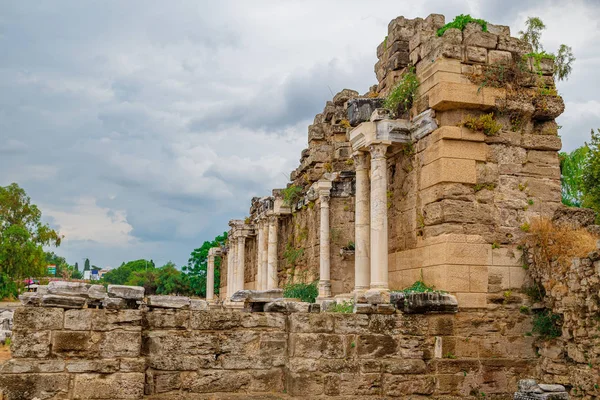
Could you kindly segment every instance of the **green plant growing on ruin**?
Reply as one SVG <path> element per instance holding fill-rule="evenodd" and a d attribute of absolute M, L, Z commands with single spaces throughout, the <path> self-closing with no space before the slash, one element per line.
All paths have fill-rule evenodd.
<path fill-rule="evenodd" d="M 388 36 L 386 35 L 383 42 L 383 46 L 384 50 L 387 50 L 387 44 Z"/>
<path fill-rule="evenodd" d="M 500 244 L 498 242 L 494 242 L 493 244 L 492 242 L 492 249 L 498 249 L 500 248 Z"/>
<path fill-rule="evenodd" d="M 286 247 L 286 249 L 283 255 L 288 265 L 292 266 L 292 267 L 296 265 L 296 263 L 300 257 L 302 257 L 304 253 L 304 249 L 302 248 L 297 249 L 293 247 L 289 242 Z"/>
<path fill-rule="evenodd" d="M 519 313 L 525 314 L 529 314 L 530 312 L 530 311 L 529 307 L 525 306 L 520 306 L 519 311 L 521 312 Z"/>
<path fill-rule="evenodd" d="M 535 303 L 540 302 L 544 299 L 546 293 L 544 288 L 541 284 L 537 283 L 530 286 L 524 287 L 523 292 L 529 297 L 531 301 Z"/>
<path fill-rule="evenodd" d="M 348 166 L 353 166 L 354 164 L 354 160 L 351 158 L 350 158 L 346 160 L 345 163 Z"/>
<path fill-rule="evenodd" d="M 453 353 L 449 352 L 447 352 L 444 356 L 444 358 L 451 359 L 455 359 L 457 358 Z"/>
<path fill-rule="evenodd" d="M 391 190 L 389 190 L 386 192 L 387 202 L 387 208 L 390 209 L 392 205 L 393 193 Z"/>
<path fill-rule="evenodd" d="M 351 127 L 350 123 L 347 119 L 343 119 L 340 121 L 340 125 L 344 128 L 349 128 Z"/>
<path fill-rule="evenodd" d="M 536 314 L 533 318 L 533 332 L 537 333 L 543 338 L 548 339 L 552 339 L 561 336 L 561 329 L 562 319 L 560 315 L 552 313 L 550 310 L 544 310 Z"/>
<path fill-rule="evenodd" d="M 403 145 L 402 151 L 405 156 L 408 157 L 412 157 L 415 153 L 414 144 L 411 142 Z"/>
<path fill-rule="evenodd" d="M 351 348 L 355 348 L 356 347 L 356 343 L 354 342 L 355 341 L 351 342 Z"/>
<path fill-rule="evenodd" d="M 417 226 L 419 229 L 423 229 L 425 226 L 425 219 L 422 213 L 421 212 L 417 212 Z"/>
<path fill-rule="evenodd" d="M 314 303 L 318 294 L 318 290 L 317 281 L 310 283 L 289 283 L 284 286 L 283 291 L 283 296 L 286 298 L 298 298 L 304 302 Z"/>
<path fill-rule="evenodd" d="M 494 119 L 494 112 L 488 114 L 484 114 L 478 117 L 474 117 L 472 116 L 465 119 L 462 123 L 462 125 L 470 129 L 483 132 L 485 135 L 490 136 L 496 135 L 502 128 L 502 125 Z"/>
<path fill-rule="evenodd" d="M 244 220 L 244 223 L 247 225 L 251 223 L 251 219 L 250 217 L 246 217 Z"/>
<path fill-rule="evenodd" d="M 288 206 L 292 206 L 300 200 L 300 197 L 302 193 L 302 188 L 293 184 L 288 187 L 284 189 L 281 191 L 283 198 L 283 200 L 284 204 Z"/>
<path fill-rule="evenodd" d="M 315 204 L 315 203 L 316 202 L 312 201 L 308 203 L 308 208 L 312 210 L 313 208 L 314 210 Z"/>
<path fill-rule="evenodd" d="M 333 306 L 331 307 L 326 311 L 334 313 L 339 313 L 348 314 L 353 313 L 354 307 L 354 302 L 353 300 L 349 300 L 347 301 L 338 302 Z"/>
<path fill-rule="evenodd" d="M 406 294 L 417 293 L 447 293 L 443 291 L 436 290 L 434 286 L 427 285 L 424 281 L 423 271 L 421 269 L 420 275 L 420 279 L 411 285 L 411 286 L 401 290 L 396 290 L 393 292 L 398 292 Z"/>
<path fill-rule="evenodd" d="M 528 199 L 527 203 L 531 206 L 534 205 L 534 200 L 532 199 Z"/>
<path fill-rule="evenodd" d="M 398 85 L 392 90 L 384 101 L 384 107 L 396 116 L 400 115 L 406 112 L 411 108 L 419 86 L 419 81 L 416 74 L 414 66 L 409 66 Z"/>
<path fill-rule="evenodd" d="M 524 232 L 529 232 L 531 227 L 530 228 L 530 224 L 528 222 L 525 222 L 520 226 L 520 230 Z"/>
<path fill-rule="evenodd" d="M 331 163 L 329 162 L 325 163 L 324 163 L 323 167 L 326 172 L 331 173 L 333 171 L 333 167 Z"/>
<path fill-rule="evenodd" d="M 480 190 L 486 189 L 492 191 L 495 189 L 496 185 L 495 183 L 479 183 L 481 184 L 476 184 L 474 187 L 474 191 L 477 192 L 482 191 Z"/>
<path fill-rule="evenodd" d="M 338 241 L 340 238 L 341 234 L 341 230 L 336 228 L 331 228 L 330 231 L 330 241 L 333 243 L 338 242 Z"/>
<path fill-rule="evenodd" d="M 519 31 L 520 39 L 529 43 L 532 47 L 532 52 L 525 56 L 534 58 L 534 65 L 539 73 L 541 69 L 540 65 L 541 59 L 545 58 L 554 60 L 555 69 L 554 70 L 554 78 L 560 81 L 568 78 L 572 71 L 573 64 L 575 60 L 571 47 L 561 43 L 556 54 L 546 52 L 543 47 L 541 40 L 542 31 L 547 28 L 539 17 L 529 17 L 526 22 L 526 27 L 524 31 Z"/>
<path fill-rule="evenodd" d="M 482 28 L 482 32 L 487 32 L 487 21 L 481 19 L 477 19 L 472 17 L 468 14 L 464 15 L 462 14 L 455 17 L 453 21 L 445 25 L 437 30 L 437 36 L 443 36 L 446 30 L 453 28 L 459 29 L 459 30 L 463 31 L 469 23 L 473 22 L 479 24 Z"/>
<path fill-rule="evenodd" d="M 347 250 L 351 250 L 351 251 L 355 250 L 355 243 L 353 241 L 349 241 L 345 248 L 343 249 Z"/>

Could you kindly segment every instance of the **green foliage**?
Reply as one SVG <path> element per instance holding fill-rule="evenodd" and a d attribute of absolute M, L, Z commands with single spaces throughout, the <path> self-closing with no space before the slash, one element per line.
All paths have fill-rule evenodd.
<path fill-rule="evenodd" d="M 481 184 L 476 184 L 474 187 L 474 191 L 477 192 L 482 191 L 480 190 L 486 189 L 491 191 L 495 189 L 496 185 L 495 183 L 479 183 Z"/>
<path fill-rule="evenodd" d="M 545 310 L 536 314 L 533 318 L 533 332 L 537 333 L 541 336 L 547 339 L 555 338 L 561 336 L 561 329 L 562 319 L 560 315 L 552 313 L 550 310 Z"/>
<path fill-rule="evenodd" d="M 528 17 L 526 23 L 526 27 L 525 31 L 519 31 L 520 39 L 530 43 L 535 53 L 543 52 L 543 47 L 540 41 L 542 32 L 546 27 L 540 18 L 536 17 Z"/>
<path fill-rule="evenodd" d="M 600 214 L 600 128 L 597 132 L 591 131 L 591 142 L 587 146 L 589 149 L 589 154 L 585 164 L 584 170 L 582 176 L 583 206 L 591 208 L 595 210 L 597 214 Z"/>
<path fill-rule="evenodd" d="M 525 232 L 529 232 L 531 228 L 530 224 L 528 222 L 524 222 L 520 227 L 521 231 Z"/>
<path fill-rule="evenodd" d="M 467 118 L 463 121 L 462 125 L 470 129 L 483 132 L 485 135 L 490 136 L 497 134 L 502 128 L 502 125 L 494 119 L 494 113 L 490 113 L 488 114 L 484 114 L 477 117 L 472 116 Z"/>
<path fill-rule="evenodd" d="M 126 263 L 122 263 L 119 267 L 111 270 L 102 276 L 102 281 L 106 283 L 111 284 L 125 285 L 129 280 L 134 272 L 139 271 L 145 271 L 149 269 L 155 269 L 154 262 L 142 259 L 138 259 L 140 260 L 130 261 Z"/>
<path fill-rule="evenodd" d="M 409 287 L 404 289 L 396 292 L 408 294 L 413 293 L 443 293 L 443 292 L 435 289 L 434 286 L 429 286 L 424 282 L 423 273 L 421 270 L 421 278 Z"/>
<path fill-rule="evenodd" d="M 292 245 L 288 243 L 285 251 L 283 255 L 289 266 L 295 266 L 298 259 L 303 256 L 304 252 L 304 248 L 295 249 Z"/>
<path fill-rule="evenodd" d="M 571 47 L 561 43 L 557 54 L 555 57 L 555 66 L 554 77 L 558 80 L 562 80 L 566 79 L 571 74 L 572 70 L 572 64 L 576 59 L 573 54 Z"/>
<path fill-rule="evenodd" d="M 305 302 L 314 303 L 318 295 L 318 291 L 317 282 L 310 283 L 289 283 L 284 286 L 283 292 L 283 296 L 287 298 L 298 298 Z"/>
<path fill-rule="evenodd" d="M 4 346 L 9 347 L 11 346 L 12 341 L 10 337 L 7 337 L 4 342 Z"/>
<path fill-rule="evenodd" d="M 190 292 L 195 295 L 203 297 L 206 295 L 206 278 L 208 263 L 208 253 L 211 248 L 224 246 L 227 240 L 227 231 L 221 235 L 217 235 L 212 241 L 205 241 L 201 247 L 193 250 L 188 260 L 188 264 L 181 269 L 186 274 L 190 288 Z M 221 257 L 215 257 L 214 280 L 214 293 L 218 295 L 220 284 L 220 272 L 222 260 Z"/>
<path fill-rule="evenodd" d="M 90 261 L 87 257 L 85 260 L 84 267 L 84 271 L 90 271 Z"/>
<path fill-rule="evenodd" d="M 6 274 L 0 272 L 0 300 L 5 299 L 12 300 L 18 298 L 18 290 L 17 285 L 12 278 L 11 278 Z"/>
<path fill-rule="evenodd" d="M 355 243 L 353 241 L 349 241 L 345 248 L 347 250 L 355 250 Z"/>
<path fill-rule="evenodd" d="M 569 153 L 563 152 L 559 154 L 560 161 L 561 181 L 562 203 L 568 206 L 581 207 L 583 199 L 583 174 L 589 157 L 590 151 L 589 146 L 585 145 Z"/>
<path fill-rule="evenodd" d="M 183 295 L 196 294 L 191 292 L 191 288 L 189 284 L 187 275 L 176 269 L 175 263 L 169 262 L 166 265 L 160 268 L 156 281 L 156 287 L 157 285 L 156 293 L 165 295 L 169 294 Z"/>
<path fill-rule="evenodd" d="M 354 307 L 354 302 L 351 300 L 347 300 L 349 301 L 336 302 L 336 304 L 328 309 L 327 312 L 338 313 L 343 313 L 348 314 L 353 313 Z"/>
<path fill-rule="evenodd" d="M 529 307 L 525 306 L 520 306 L 519 311 L 523 314 L 529 314 L 530 312 L 530 311 Z"/>
<path fill-rule="evenodd" d="M 295 205 L 298 201 L 299 200 L 302 193 L 302 188 L 293 184 L 288 187 L 282 190 L 283 200 L 284 204 L 291 206 Z"/>
<path fill-rule="evenodd" d="M 476 19 L 470 16 L 469 14 L 465 15 L 461 14 L 461 15 L 456 16 L 454 20 L 437 30 L 437 36 L 442 36 L 445 32 L 447 30 L 451 28 L 455 28 L 462 31 L 466 28 L 467 24 L 473 22 L 481 25 L 483 31 L 487 33 L 487 21 L 480 19 Z"/>
<path fill-rule="evenodd" d="M 384 107 L 390 111 L 393 115 L 400 115 L 407 111 L 412 107 L 413 101 L 419 86 L 419 81 L 415 72 L 415 68 L 411 65 L 396 87 L 392 90 L 384 101 Z"/>
<path fill-rule="evenodd" d="M 61 243 L 62 236 L 48 225 L 41 222 L 42 214 L 38 207 L 32 203 L 26 192 L 15 183 L 5 187 L 0 187 L 0 272 L 14 278 L 22 278 L 26 276 L 38 276 L 43 275 L 46 269 L 46 260 L 43 247 L 54 246 L 58 247 Z"/>
<path fill-rule="evenodd" d="M 455 359 L 458 357 L 456 356 L 450 352 L 447 352 L 444 356 L 444 358 L 451 359 Z"/>
<path fill-rule="evenodd" d="M 545 52 L 541 43 L 541 36 L 542 32 L 546 27 L 540 18 L 536 17 L 529 17 L 526 22 L 526 30 L 519 32 L 521 39 L 526 41 L 532 46 L 533 52 L 525 56 L 534 58 L 537 70 L 540 71 L 540 62 L 542 58 L 546 58 L 553 59 L 555 67 L 554 74 L 555 79 L 560 80 L 566 80 L 572 71 L 572 66 L 575 59 L 571 47 L 564 44 L 561 44 L 556 55 L 554 54 Z"/>

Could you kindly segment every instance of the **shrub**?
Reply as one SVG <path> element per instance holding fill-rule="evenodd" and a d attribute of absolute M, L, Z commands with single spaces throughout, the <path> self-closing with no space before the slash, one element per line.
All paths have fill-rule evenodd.
<path fill-rule="evenodd" d="M 419 86 L 419 82 L 413 66 L 410 66 L 399 83 L 388 95 L 384 102 L 384 107 L 389 110 L 392 114 L 397 115 L 401 114 L 407 111 L 412 107 L 413 101 Z"/>
<path fill-rule="evenodd" d="M 589 149 L 589 155 L 586 161 L 582 176 L 583 206 L 593 208 L 597 214 L 600 214 L 600 130 L 595 131 L 591 130 L 591 141 L 587 146 Z"/>
<path fill-rule="evenodd" d="M 470 117 L 463 121 L 462 125 L 470 129 L 483 132 L 485 135 L 490 136 L 497 134 L 502 128 L 502 125 L 495 120 L 494 119 L 494 113 L 490 113 L 488 114 L 484 114 L 478 117 Z"/>
<path fill-rule="evenodd" d="M 528 230 L 528 235 L 525 236 L 524 243 L 533 257 L 533 265 L 530 267 L 541 268 L 550 268 L 556 264 L 562 273 L 568 268 L 573 258 L 579 258 L 586 257 L 588 254 L 596 249 L 597 237 L 584 229 L 575 229 L 565 226 L 556 226 L 553 222 L 546 218 L 537 218 L 532 220 Z"/>
<path fill-rule="evenodd" d="M 455 28 L 462 31 L 466 28 L 467 24 L 473 22 L 478 24 L 482 26 L 482 31 L 487 32 L 487 21 L 480 19 L 476 19 L 470 16 L 469 14 L 465 15 L 461 14 L 461 15 L 456 16 L 454 20 L 437 30 L 437 36 L 442 36 L 445 32 L 447 30 L 451 28 Z"/>
<path fill-rule="evenodd" d="M 298 298 L 305 302 L 314 303 L 318 295 L 318 291 L 317 282 L 306 284 L 308 283 L 289 283 L 284 286 L 283 293 L 284 297 L 289 298 Z"/>
<path fill-rule="evenodd" d="M 428 286 L 424 281 L 423 274 L 421 270 L 421 278 L 412 285 L 409 287 L 402 290 L 396 291 L 394 292 L 399 292 L 407 294 L 412 293 L 426 293 L 430 292 L 441 293 L 445 293 L 442 291 L 437 290 L 432 286 Z"/>
<path fill-rule="evenodd" d="M 18 298 L 18 291 L 17 284 L 7 275 L 3 273 L 0 273 L 0 300 L 5 299 L 12 300 Z"/>
<path fill-rule="evenodd" d="M 351 300 L 347 301 L 342 301 L 341 303 L 337 303 L 329 309 L 327 310 L 328 312 L 339 313 L 353 313 L 354 309 L 354 302 Z"/>
<path fill-rule="evenodd" d="M 533 318 L 533 332 L 537 333 L 541 336 L 547 339 L 555 338 L 561 336 L 561 329 L 562 319 L 560 315 L 552 313 L 550 310 L 545 310 L 536 314 Z"/>
<path fill-rule="evenodd" d="M 302 188 L 298 186 L 294 185 L 290 185 L 290 186 L 282 190 L 283 200 L 284 204 L 288 205 L 289 206 L 293 206 L 300 198 L 300 196 L 302 192 Z"/>

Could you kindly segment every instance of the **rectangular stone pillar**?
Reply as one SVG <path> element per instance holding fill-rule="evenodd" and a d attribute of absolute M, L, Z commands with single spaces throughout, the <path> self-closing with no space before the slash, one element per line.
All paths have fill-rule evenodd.
<path fill-rule="evenodd" d="M 245 262 L 245 244 L 246 236 L 239 236 L 238 239 L 236 256 L 237 260 L 237 267 L 236 282 L 235 286 L 237 291 L 244 289 L 244 284 Z"/>
<path fill-rule="evenodd" d="M 370 291 L 388 291 L 388 218 L 387 195 L 387 166 L 386 153 L 388 144 L 382 143 L 373 143 L 369 147 L 371 162 L 370 231 L 370 273 L 371 277 L 370 282 Z"/>
<path fill-rule="evenodd" d="M 320 181 L 316 183 L 316 188 L 319 195 L 320 209 L 320 234 L 319 238 L 320 266 L 319 295 L 319 299 L 331 298 L 330 256 L 330 222 L 329 218 L 330 211 L 329 207 L 330 195 L 332 184 L 330 181 Z"/>
<path fill-rule="evenodd" d="M 268 259 L 267 282 L 267 289 L 276 289 L 278 285 L 278 270 L 277 247 L 277 228 L 278 216 L 273 215 L 269 217 L 268 224 L 269 224 L 268 231 Z"/>
<path fill-rule="evenodd" d="M 356 174 L 355 216 L 355 292 L 360 292 L 368 290 L 370 286 L 370 191 L 369 175 L 368 153 L 360 151 L 354 154 L 354 162 Z"/>

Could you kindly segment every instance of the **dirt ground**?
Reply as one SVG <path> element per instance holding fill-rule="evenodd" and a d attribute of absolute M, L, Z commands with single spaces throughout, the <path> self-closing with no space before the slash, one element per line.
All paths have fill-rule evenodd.
<path fill-rule="evenodd" d="M 0 364 L 7 360 L 11 358 L 11 355 L 9 346 L 6 346 L 0 345 Z"/>

